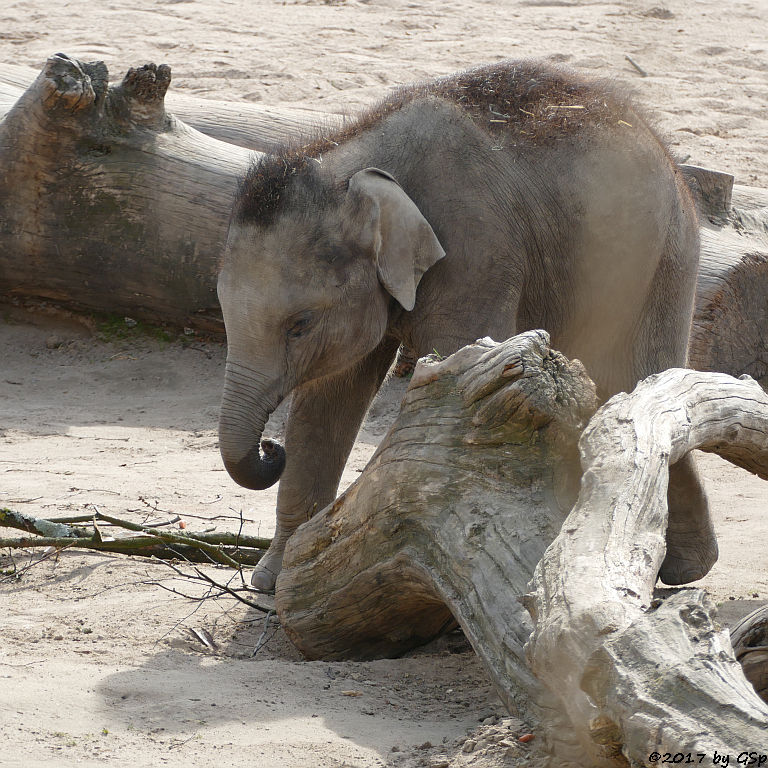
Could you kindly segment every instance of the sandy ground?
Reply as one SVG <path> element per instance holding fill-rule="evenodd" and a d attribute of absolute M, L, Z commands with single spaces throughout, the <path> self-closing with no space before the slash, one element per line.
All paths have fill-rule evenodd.
<path fill-rule="evenodd" d="M 525 746 L 515 740 L 527 727 L 504 713 L 479 664 L 461 636 L 455 634 L 408 658 L 364 664 L 303 662 L 281 633 L 256 612 L 230 600 L 191 602 L 158 586 L 188 590 L 167 567 L 107 556 L 68 553 L 26 569 L 30 555 L 0 556 L 0 766 L 124 765 L 313 767 L 336 766 L 517 766 L 541 764 L 536 740 Z M 654 115 L 678 158 L 734 173 L 739 183 L 768 186 L 768 157 L 763 147 L 768 130 L 768 4 L 764 2 L 628 2 L 391 0 L 306 2 L 139 0 L 129 4 L 2 0 L 0 4 L 0 60 L 37 67 L 54 51 L 107 62 L 113 77 L 148 60 L 172 65 L 175 89 L 212 98 L 350 111 L 381 96 L 393 85 L 511 56 L 544 56 L 627 84 Z M 180 515 L 194 528 L 236 529 L 241 513 L 249 531 L 271 534 L 275 492 L 249 493 L 232 483 L 221 466 L 215 439 L 224 350 L 217 345 L 115 338 L 81 325 L 0 307 L 0 504 L 39 516 L 84 513 L 95 505 L 103 511 L 141 521 Z M 701 458 L 720 537 L 721 560 L 705 581 L 727 620 L 768 598 L 768 532 L 761 520 L 768 494 L 761 482 L 711 456 Z M 344 485 L 356 477 L 396 411 L 405 383 L 394 379 L 374 405 L 345 471 Z M 219 645 L 214 653 L 190 636 L 189 628 L 208 628 Z M 649 73 L 642 78 L 625 56 Z M 254 658 L 252 649 L 269 638 Z"/>

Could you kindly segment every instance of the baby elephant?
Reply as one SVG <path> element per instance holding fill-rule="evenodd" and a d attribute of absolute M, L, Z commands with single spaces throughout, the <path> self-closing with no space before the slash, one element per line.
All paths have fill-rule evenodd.
<path fill-rule="evenodd" d="M 279 479 L 276 538 L 251 579 L 261 590 L 273 589 L 287 539 L 297 526 L 334 499 L 341 474 L 366 411 L 402 343 L 420 355 L 436 350 L 444 356 L 484 335 L 499 340 L 540 327 L 551 333 L 553 346 L 583 361 L 604 398 L 627 389 L 649 374 L 685 364 L 698 261 L 698 223 L 691 197 L 670 155 L 641 114 L 619 93 L 566 71 L 526 61 L 497 64 L 402 89 L 339 130 L 320 133 L 303 147 L 289 146 L 254 163 L 243 180 L 234 206 L 218 287 L 229 343 L 219 430 L 221 456 L 233 480 L 250 489 L 265 489 Z M 703 577 L 718 556 L 706 502 L 690 458 L 671 468 L 668 552 L 660 576 L 671 585 Z M 261 435 L 268 416 L 292 392 L 284 449 Z"/>

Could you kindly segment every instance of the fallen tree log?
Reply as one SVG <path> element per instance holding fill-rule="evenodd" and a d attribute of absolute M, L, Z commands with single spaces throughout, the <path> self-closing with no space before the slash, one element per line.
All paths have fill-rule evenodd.
<path fill-rule="evenodd" d="M 0 290 L 12 296 L 30 296 L 57 301 L 71 307 L 128 315 L 136 318 L 222 330 L 215 291 L 217 257 L 223 247 L 231 202 L 237 179 L 252 157 L 248 151 L 204 136 L 166 114 L 162 101 L 171 78 L 168 69 L 149 67 L 130 71 L 121 84 L 108 90 L 104 64 L 82 64 L 59 54 L 49 59 L 41 74 L 0 124 L 0 161 L 4 174 L 0 189 Z"/>
<path fill-rule="evenodd" d="M 768 377 L 768 189 L 734 186 L 732 200 L 723 199 L 718 192 L 701 210 L 701 251 L 696 301 L 689 353 L 689 366 L 701 371 L 719 371 L 736 375 L 747 374 L 755 378 Z"/>
<path fill-rule="evenodd" d="M 584 475 L 578 500 L 566 519 L 579 490 L 578 437 L 596 407 L 594 387 L 580 364 L 550 350 L 544 332 L 530 332 L 498 344 L 485 339 L 442 361 L 420 360 L 398 418 L 359 479 L 331 505 L 302 526 L 290 540 L 277 586 L 276 604 L 281 623 L 296 646 L 310 659 L 367 658 L 397 655 L 440 634 L 456 622 L 462 627 L 510 711 L 539 723 L 558 766 L 646 766 L 651 752 L 763 749 L 768 710 L 750 687 L 700 591 L 670 591 L 654 598 L 653 589 L 665 549 L 667 466 L 695 446 L 712 450 L 753 471 L 768 475 L 768 398 L 756 384 L 720 375 L 678 370 L 650 378 L 631 395 L 618 395 L 593 417 L 581 446 Z M 535 568 L 535 593 L 528 594 Z"/>
<path fill-rule="evenodd" d="M 121 84 L 108 89 L 106 68 L 100 63 L 81 63 L 60 54 L 50 58 L 36 80 L 28 68 L 5 66 L 0 85 L 0 119 L 4 108 L 9 110 L 0 129 L 0 297 L 52 301 L 72 309 L 110 313 L 224 334 L 216 294 L 217 271 L 236 182 L 254 156 L 242 147 L 266 152 L 278 142 L 295 139 L 321 125 L 337 126 L 343 118 L 310 111 L 207 100 L 167 93 L 171 70 L 151 65 L 130 70 Z M 768 190 L 735 185 L 731 176 L 683 165 L 684 173 L 699 202 L 702 226 L 702 258 L 689 361 L 693 368 L 762 377 L 768 374 Z"/>
<path fill-rule="evenodd" d="M 108 88 L 108 73 L 103 63 L 82 63 L 59 54 L 50 58 L 39 76 L 12 107 L 0 125 L 0 275 L 0 294 L 54 301 L 68 308 L 121 315 L 224 334 L 216 292 L 218 261 L 224 245 L 233 194 L 254 153 L 202 134 L 166 112 L 163 101 L 170 81 L 170 69 L 152 65 L 130 70 L 120 85 Z M 310 112 L 303 120 L 275 110 L 253 123 L 253 111 L 235 110 L 247 115 L 251 143 L 267 147 L 318 124 Z M 208 108 L 198 107 L 204 120 L 213 125 Z M 233 130 L 245 141 L 242 123 Z"/>

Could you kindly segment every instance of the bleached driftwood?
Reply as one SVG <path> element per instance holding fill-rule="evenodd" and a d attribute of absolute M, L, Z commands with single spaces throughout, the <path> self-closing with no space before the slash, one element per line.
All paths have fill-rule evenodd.
<path fill-rule="evenodd" d="M 732 653 L 727 633 L 716 626 L 702 592 L 685 590 L 654 602 L 653 589 L 665 549 L 667 466 L 695 446 L 714 451 L 754 471 L 768 473 L 768 400 L 757 385 L 721 375 L 678 370 L 649 379 L 631 395 L 618 395 L 594 416 L 581 443 L 585 473 L 577 503 L 563 524 L 579 490 L 578 436 L 596 406 L 594 389 L 580 364 L 550 350 L 544 332 L 529 332 L 499 344 L 484 339 L 444 360 L 419 361 L 398 419 L 355 484 L 292 536 L 277 585 L 276 603 L 283 627 L 307 658 L 367 658 L 399 654 L 460 623 L 509 709 L 539 722 L 557 766 L 646 765 L 650 752 L 762 748 L 768 710 L 752 691 Z M 533 596 L 528 584 L 540 559 Z"/>
<path fill-rule="evenodd" d="M 757 693 L 764 701 L 768 702 L 768 605 L 764 605 L 747 615 L 731 629 L 731 640 L 735 655 L 741 664 L 746 678 L 750 681 Z"/>
<path fill-rule="evenodd" d="M 529 648 L 533 671 L 558 695 L 584 745 L 598 765 L 620 765 L 622 752 L 633 765 L 643 765 L 651 751 L 713 754 L 714 750 L 736 753 L 764 748 L 768 711 L 747 682 L 731 648 L 728 634 L 713 621 L 711 606 L 701 590 L 683 590 L 655 603 L 652 589 L 664 555 L 668 466 L 695 448 L 714 452 L 764 478 L 768 478 L 768 397 L 752 379 L 740 381 L 729 376 L 674 369 L 645 379 L 631 395 L 618 394 L 595 415 L 580 441 L 584 474 L 579 500 L 538 566 L 534 577 L 536 626 Z"/>

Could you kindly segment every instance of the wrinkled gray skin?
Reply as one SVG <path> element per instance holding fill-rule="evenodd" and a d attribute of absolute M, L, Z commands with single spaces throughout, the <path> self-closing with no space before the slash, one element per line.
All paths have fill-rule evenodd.
<path fill-rule="evenodd" d="M 548 329 L 554 347 L 583 361 L 603 396 L 630 389 L 646 375 L 685 363 L 698 259 L 698 224 L 687 190 L 660 143 L 633 112 L 625 123 L 537 146 L 525 146 L 488 129 L 449 99 L 426 97 L 413 100 L 337 144 L 290 177 L 274 217 L 265 223 L 232 220 L 218 288 L 229 344 L 220 426 L 220 448 L 227 469 L 237 482 L 249 488 L 264 488 L 279 479 L 283 449 L 269 440 L 260 445 L 265 421 L 285 396 L 293 394 L 286 428 L 285 465 L 278 493 L 276 537 L 252 577 L 255 587 L 273 589 L 287 538 L 296 527 L 334 499 L 341 474 L 363 418 L 402 342 L 421 356 L 436 350 L 444 356 L 485 335 L 500 341 L 529 328 Z M 660 577 L 669 584 L 684 583 L 705 575 L 718 556 L 707 505 L 690 456 L 671 468 L 668 550 Z"/>

